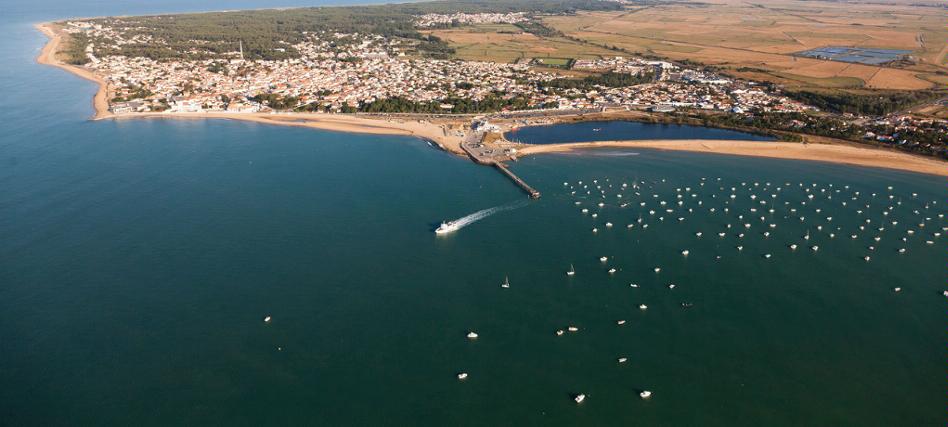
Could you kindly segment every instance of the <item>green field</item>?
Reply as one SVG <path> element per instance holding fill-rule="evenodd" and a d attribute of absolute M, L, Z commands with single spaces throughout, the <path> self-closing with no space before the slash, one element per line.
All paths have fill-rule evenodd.
<path fill-rule="evenodd" d="M 565 68 L 569 66 L 572 62 L 573 58 L 546 57 L 545 57 L 533 58 L 539 63 L 548 66 L 557 67 L 561 67 Z"/>

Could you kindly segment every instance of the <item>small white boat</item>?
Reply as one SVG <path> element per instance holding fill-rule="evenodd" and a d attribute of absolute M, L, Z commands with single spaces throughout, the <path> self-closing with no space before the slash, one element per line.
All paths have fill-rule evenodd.
<path fill-rule="evenodd" d="M 606 222 L 605 226 L 608 228 L 614 227 L 612 226 L 614 225 L 610 222 Z"/>
<path fill-rule="evenodd" d="M 623 363 L 627 362 L 627 358 L 625 357 L 621 357 L 617 359 L 618 364 L 619 363 Z"/>
<path fill-rule="evenodd" d="M 463 372 L 457 374 L 457 378 L 460 380 L 464 380 L 468 378 L 468 373 L 464 372 Z"/>
<path fill-rule="evenodd" d="M 789 247 L 792 250 L 796 250 L 798 246 L 795 244 L 790 244 Z"/>
<path fill-rule="evenodd" d="M 892 290 L 895 292 L 901 292 L 902 288 L 900 287 L 896 287 Z"/>
<path fill-rule="evenodd" d="M 475 339 L 479 337 L 479 336 L 476 332 L 472 331 L 471 331 L 465 336 L 470 339 Z"/>
<path fill-rule="evenodd" d="M 607 271 L 611 274 L 614 274 L 617 270 L 615 268 L 611 268 Z"/>
<path fill-rule="evenodd" d="M 677 286 L 674 284 L 670 284 L 666 287 L 668 287 L 668 289 L 673 289 Z"/>
<path fill-rule="evenodd" d="M 558 336 L 562 336 L 565 332 L 564 330 L 560 329 L 555 332 L 555 334 Z"/>
<path fill-rule="evenodd" d="M 582 403 L 585 400 L 586 396 L 585 394 L 579 394 L 574 397 L 574 401 L 578 404 Z"/>
<path fill-rule="evenodd" d="M 619 320 L 615 323 L 617 323 L 617 325 L 624 325 L 626 322 L 626 320 Z"/>
<path fill-rule="evenodd" d="M 509 279 L 506 275 L 504 283 L 501 284 L 502 288 L 509 288 L 510 286 Z"/>
<path fill-rule="evenodd" d="M 570 326 L 566 329 L 570 332 L 577 332 L 579 330 L 578 327 L 574 326 Z"/>
<path fill-rule="evenodd" d="M 572 264 L 571 263 L 570 269 L 565 273 L 569 276 L 574 276 L 575 274 L 575 270 Z"/>
<path fill-rule="evenodd" d="M 267 316 L 263 318 L 264 323 L 270 323 L 272 319 L 271 316 Z"/>
<path fill-rule="evenodd" d="M 600 257 L 600 261 L 603 262 L 605 262 L 609 259 L 605 256 L 601 256 L 603 257 Z"/>
<path fill-rule="evenodd" d="M 659 273 L 661 270 L 661 268 L 659 267 L 655 267 L 654 270 L 655 273 Z"/>
<path fill-rule="evenodd" d="M 436 234 L 445 234 L 453 232 L 458 230 L 458 225 L 453 221 L 442 222 L 442 223 L 435 231 Z"/>
<path fill-rule="evenodd" d="M 639 394 L 641 399 L 648 399 L 652 396 L 652 392 L 647 390 L 644 390 Z"/>
<path fill-rule="evenodd" d="M 690 250 L 682 250 L 681 253 L 683 256 L 688 256 L 690 252 L 688 251 Z"/>
<path fill-rule="evenodd" d="M 634 288 L 638 288 L 639 286 L 638 284 L 634 283 L 630 283 L 630 287 Z"/>
<path fill-rule="evenodd" d="M 640 310 L 647 310 L 647 308 L 648 308 L 646 304 L 640 304 L 639 306 Z"/>

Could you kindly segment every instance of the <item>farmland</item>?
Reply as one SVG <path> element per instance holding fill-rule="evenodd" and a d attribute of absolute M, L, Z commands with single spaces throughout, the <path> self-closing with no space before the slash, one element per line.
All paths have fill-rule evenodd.
<path fill-rule="evenodd" d="M 543 37 L 528 33 L 515 26 L 506 24 L 488 24 L 430 31 L 423 31 L 423 33 L 434 35 L 448 43 L 456 51 L 455 56 L 465 60 L 488 61 L 510 63 L 524 59 L 528 60 L 534 58 L 543 59 L 551 66 L 563 66 L 568 59 L 583 58 L 597 58 L 605 56 L 617 56 L 616 52 L 557 36 Z"/>
<path fill-rule="evenodd" d="M 570 16 L 547 16 L 544 23 L 574 39 L 642 54 L 649 54 L 676 60 L 688 60 L 717 67 L 731 75 L 776 83 L 792 89 L 865 91 L 875 89 L 914 90 L 932 88 L 947 81 L 944 76 L 948 27 L 944 23 L 944 9 L 920 4 L 894 4 L 890 5 L 813 1 L 780 0 L 759 4 L 725 0 L 717 3 L 668 3 L 613 12 L 585 12 Z M 908 50 L 908 60 L 880 66 L 832 61 L 798 56 L 800 52 L 828 46 Z"/>

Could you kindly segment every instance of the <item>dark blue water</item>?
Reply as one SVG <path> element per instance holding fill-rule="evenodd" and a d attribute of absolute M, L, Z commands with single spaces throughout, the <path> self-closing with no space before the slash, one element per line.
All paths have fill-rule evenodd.
<path fill-rule="evenodd" d="M 526 127 L 515 129 L 506 134 L 507 138 L 514 141 L 533 144 L 547 144 L 615 140 L 681 139 L 733 139 L 763 141 L 774 140 L 772 137 L 725 129 L 709 128 L 687 125 L 662 124 L 646 123 L 626 121 L 591 121 L 565 124 Z"/>
<path fill-rule="evenodd" d="M 931 236 L 943 227 L 947 190 L 943 178 L 840 165 L 653 151 L 551 155 L 524 159 L 513 168 L 545 195 L 540 201 L 486 217 L 443 239 L 431 233 L 440 221 L 523 200 L 524 195 L 498 172 L 441 152 L 414 138 L 355 135 L 225 121 L 157 120 L 89 122 L 94 84 L 32 61 L 45 40 L 30 23 L 62 17 L 268 6 L 260 2 L 61 3 L 49 1 L 6 5 L 0 19 L 0 88 L 4 105 L 0 113 L 0 425 L 522 425 L 944 425 L 945 299 L 940 293 L 948 279 L 944 238 Z M 752 195 L 767 196 L 786 184 L 766 214 Z M 571 191 L 598 179 L 607 197 Z M 857 229 L 868 218 L 873 225 L 899 220 L 882 233 Z M 720 239 L 716 232 L 752 221 L 743 238 L 735 227 Z M 675 203 L 681 193 L 683 205 L 666 214 L 658 202 Z M 576 324 L 581 332 L 556 337 L 554 330 Z M 656 392 L 649 402 L 637 398 L 644 387 Z M 569 396 L 581 392 L 589 397 L 578 407 Z M 619 185 L 641 182 L 638 196 Z M 571 263 L 578 273 L 572 280 L 563 274 Z M 481 334 L 475 342 L 464 337 L 472 328 Z M 459 370 L 471 374 L 464 383 L 455 379 Z M 508 275 L 511 289 L 498 286 Z"/>

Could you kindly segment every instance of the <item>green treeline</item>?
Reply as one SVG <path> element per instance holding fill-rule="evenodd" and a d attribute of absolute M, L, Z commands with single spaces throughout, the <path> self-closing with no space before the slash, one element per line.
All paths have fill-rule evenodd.
<path fill-rule="evenodd" d="M 523 110 L 531 108 L 528 104 L 528 99 L 521 97 L 503 98 L 503 94 L 495 93 L 486 96 L 482 99 L 476 101 L 471 99 L 452 96 L 441 100 L 428 102 L 417 102 L 398 97 L 382 99 L 362 105 L 358 111 L 373 113 L 424 113 L 431 114 L 438 113 L 467 114 L 493 112 L 505 110 Z M 451 108 L 442 108 L 442 104 L 451 105 Z"/>
<path fill-rule="evenodd" d="M 598 86 L 603 87 L 620 87 L 629 86 L 651 82 L 654 78 L 654 73 L 650 72 L 643 72 L 636 75 L 625 73 L 607 72 L 599 75 L 590 76 L 580 79 L 561 78 L 539 83 L 539 86 L 543 88 L 568 89 L 591 90 Z"/>
<path fill-rule="evenodd" d="M 284 110 L 296 108 L 299 103 L 299 98 L 294 96 L 282 96 L 278 94 L 270 93 L 263 94 L 258 94 L 251 98 L 252 100 L 267 106 L 276 110 Z"/>
<path fill-rule="evenodd" d="M 551 28 L 544 25 L 538 21 L 530 20 L 532 21 L 525 21 L 513 24 L 525 32 L 533 34 L 539 37 L 554 37 L 564 35 L 559 31 Z"/>
<path fill-rule="evenodd" d="M 64 45 L 59 52 L 64 62 L 73 65 L 83 65 L 90 62 L 85 50 L 90 42 L 90 38 L 86 34 L 80 33 L 73 34 L 69 34 L 64 39 Z"/>
<path fill-rule="evenodd" d="M 873 94 L 855 94 L 843 92 L 836 92 L 828 93 L 809 91 L 786 91 L 788 96 L 799 101 L 819 108 L 823 110 L 840 113 L 848 113 L 864 115 L 883 115 L 902 110 L 921 103 L 932 101 L 946 95 L 946 93 L 930 90 L 917 91 L 883 92 Z"/>

